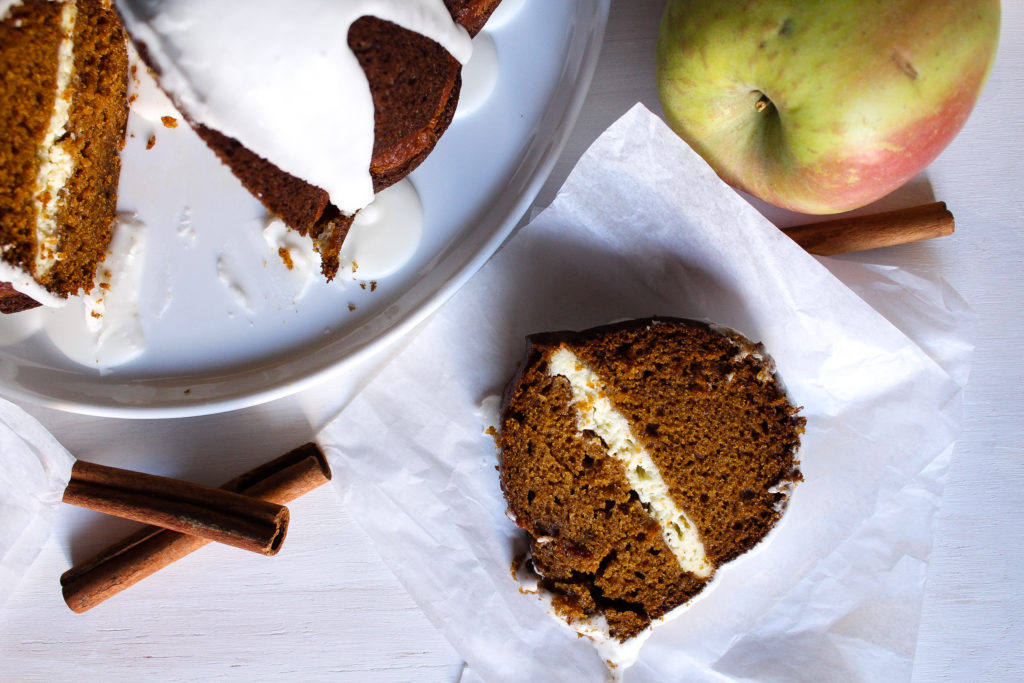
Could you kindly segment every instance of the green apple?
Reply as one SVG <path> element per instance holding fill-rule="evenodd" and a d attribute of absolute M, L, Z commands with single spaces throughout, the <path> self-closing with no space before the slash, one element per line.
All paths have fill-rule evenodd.
<path fill-rule="evenodd" d="M 860 207 L 888 194 L 915 176 L 946 147 L 964 124 L 979 95 L 995 56 L 1001 10 L 998 0 L 669 0 L 663 14 L 657 44 L 657 83 L 666 120 L 729 184 L 779 206 L 804 213 L 832 213 Z"/>

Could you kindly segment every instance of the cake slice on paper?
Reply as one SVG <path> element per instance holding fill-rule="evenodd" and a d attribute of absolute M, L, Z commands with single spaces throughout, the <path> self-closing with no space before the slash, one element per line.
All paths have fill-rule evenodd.
<path fill-rule="evenodd" d="M 501 433 L 501 482 L 511 518 L 530 535 L 530 554 L 517 568 L 517 575 L 550 602 L 553 612 L 594 642 L 611 667 L 631 665 L 650 629 L 696 597 L 712 579 L 717 568 L 759 544 L 783 514 L 792 487 L 801 479 L 796 454 L 804 423 L 788 400 L 764 350 L 738 333 L 695 321 L 654 317 L 574 332 L 531 335 L 527 357 L 505 396 Z"/>

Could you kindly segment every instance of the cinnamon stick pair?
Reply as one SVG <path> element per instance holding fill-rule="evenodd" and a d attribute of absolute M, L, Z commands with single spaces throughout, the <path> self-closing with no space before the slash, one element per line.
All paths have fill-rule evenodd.
<path fill-rule="evenodd" d="M 214 540 L 217 533 L 216 524 L 194 524 L 183 511 L 195 505 L 191 484 L 174 482 L 168 494 L 166 481 L 157 486 L 158 517 L 139 510 L 154 507 L 152 499 L 135 505 L 132 496 L 141 495 L 139 489 L 149 485 L 146 475 L 128 474 L 130 495 L 116 487 L 125 477 L 124 471 L 86 463 L 73 477 L 65 496 L 65 501 L 143 521 L 156 522 L 161 526 L 148 526 L 65 572 L 60 579 L 65 601 L 73 611 L 81 613 Z M 238 530 L 259 527 L 267 534 L 265 524 L 274 510 L 288 510 L 281 506 L 330 480 L 331 472 L 325 457 L 315 443 L 308 443 L 239 476 L 216 489 L 202 487 L 205 498 L 198 504 L 213 516 L 222 515 L 235 540 L 243 536 Z M 266 547 L 275 553 L 283 537 L 282 530 Z M 240 500 L 250 512 L 235 509 Z M 235 512 L 240 514 L 240 522 L 232 517 Z M 163 517 L 168 511 L 172 511 L 168 520 Z"/>
<path fill-rule="evenodd" d="M 70 481 L 63 494 L 63 502 L 131 520 L 150 524 L 270 556 L 278 552 L 286 534 L 290 511 L 283 506 L 252 498 L 234 492 L 203 486 L 180 480 L 121 469 L 83 461 L 75 461 Z"/>

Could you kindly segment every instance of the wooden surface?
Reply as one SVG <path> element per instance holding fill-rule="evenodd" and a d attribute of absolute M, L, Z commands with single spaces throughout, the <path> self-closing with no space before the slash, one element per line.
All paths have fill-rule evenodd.
<path fill-rule="evenodd" d="M 66 569 L 132 529 L 132 525 L 63 505 L 53 536 L 0 616 L 0 680 L 136 680 L 148 675 L 170 680 L 456 681 L 462 668 L 459 656 L 430 625 L 376 555 L 329 485 L 290 505 L 292 522 L 286 547 L 273 559 L 220 547 L 207 547 L 82 616 L 74 614 L 62 602 L 58 577 Z M 1024 387 L 1019 350 L 1024 338 L 1024 1 L 1006 0 L 999 57 L 983 98 L 961 135 L 923 175 L 870 210 L 892 209 L 944 200 L 958 221 L 955 236 L 872 252 L 867 260 L 941 272 L 977 311 L 977 352 L 966 399 L 965 429 L 950 469 L 920 628 L 915 677 L 917 681 L 1024 680 L 1024 494 Z M 345 388 L 331 384 L 273 404 L 216 416 L 164 421 L 118 421 L 28 407 L 77 457 L 215 485 L 307 440 Z M 583 149 L 637 100 L 659 111 L 653 78 L 653 45 L 663 0 L 614 0 L 597 76 L 576 129 L 537 205 L 546 206 Z M 811 220 L 757 205 L 782 226 Z"/>

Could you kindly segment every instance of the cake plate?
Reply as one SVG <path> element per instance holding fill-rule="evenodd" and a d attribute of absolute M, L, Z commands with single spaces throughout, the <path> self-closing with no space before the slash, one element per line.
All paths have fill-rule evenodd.
<path fill-rule="evenodd" d="M 396 272 L 372 281 L 344 273 L 331 284 L 318 277 L 300 287 L 262 236 L 266 213 L 186 125 L 168 129 L 136 102 L 130 115 L 129 136 L 123 156 L 119 209 L 132 214 L 144 227 L 144 269 L 138 291 L 138 317 L 145 340 L 143 352 L 130 361 L 102 370 L 71 361 L 42 329 L 18 339 L 16 315 L 0 321 L 0 391 L 8 397 L 67 411 L 112 417 L 157 418 L 210 414 L 247 407 L 293 394 L 352 367 L 411 331 L 462 286 L 514 230 L 532 203 L 563 148 L 584 99 L 595 67 L 607 18 L 609 0 L 576 0 L 554 3 L 537 0 L 508 0 L 478 39 L 498 57 L 493 89 L 469 111 L 460 111 L 432 154 L 408 179 L 422 200 L 423 233 L 413 254 Z"/>

